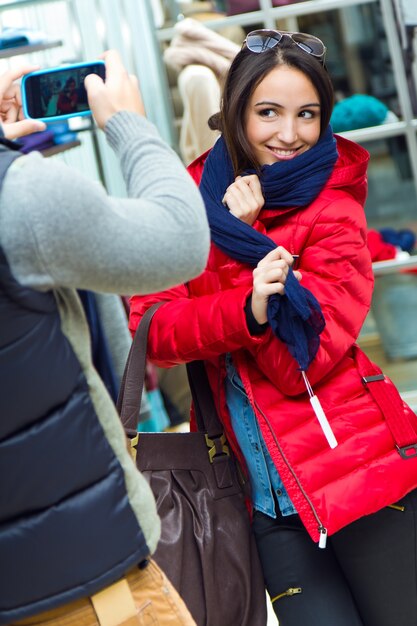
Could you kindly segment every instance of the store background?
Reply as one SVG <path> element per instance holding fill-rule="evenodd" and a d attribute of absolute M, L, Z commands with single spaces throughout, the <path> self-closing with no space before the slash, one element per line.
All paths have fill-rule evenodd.
<path fill-rule="evenodd" d="M 391 226 L 401 227 L 417 221 L 417 111 L 408 87 L 401 46 L 401 33 L 395 26 L 395 5 L 402 0 L 307 0 L 273 8 L 271 0 L 259 0 L 261 10 L 227 17 L 215 13 L 214 8 L 226 6 L 225 0 L 200 1 L 144 0 L 1 0 L 0 5 L 0 27 L 22 27 L 43 31 L 49 39 L 62 42 L 59 46 L 31 53 L 15 55 L 13 49 L 0 49 L 0 70 L 28 61 L 44 66 L 92 59 L 109 47 L 118 48 L 128 69 L 139 76 L 149 117 L 158 127 L 162 136 L 178 150 L 178 132 L 180 121 L 173 91 L 170 87 L 162 52 L 174 35 L 174 24 L 184 16 L 191 16 L 217 32 L 234 25 L 245 31 L 259 27 L 273 27 L 311 32 L 322 38 L 328 47 L 327 64 L 339 97 L 360 93 L 374 96 L 386 105 L 398 121 L 345 133 L 349 137 L 362 143 L 372 154 L 369 176 L 369 195 L 366 207 L 370 227 Z M 82 146 L 60 157 L 94 177 L 102 180 L 112 193 L 124 194 L 124 187 L 116 164 L 101 135 L 97 134 L 98 149 L 94 149 L 94 134 L 88 130 L 80 135 Z"/>
<path fill-rule="evenodd" d="M 255 28 L 277 28 L 310 32 L 323 39 L 328 47 L 327 65 L 335 85 L 338 98 L 345 98 L 357 93 L 376 97 L 391 112 L 388 123 L 341 133 L 360 143 L 370 152 L 369 189 L 366 211 L 369 227 L 376 229 L 384 227 L 417 229 L 417 64 L 406 66 L 403 45 L 406 39 L 406 27 L 401 22 L 401 7 L 408 4 L 413 14 L 413 0 L 306 0 L 299 2 L 278 0 L 258 0 L 259 10 L 226 16 L 228 0 L 0 0 L 0 28 L 17 27 L 43 32 L 48 43 L 44 46 L 13 49 L 0 48 L 0 71 L 28 61 L 44 67 L 92 59 L 108 48 L 118 49 L 128 70 L 139 77 L 148 116 L 157 126 L 162 136 L 179 152 L 182 109 L 174 72 L 164 61 L 163 53 L 176 33 L 175 25 L 185 17 L 196 19 L 214 32 L 225 33 L 234 29 L 243 34 Z M 417 274 L 402 275 L 400 263 L 391 263 L 390 276 L 377 278 L 378 297 L 386 311 L 386 327 L 391 325 L 391 341 L 399 341 L 399 354 L 390 359 L 381 343 L 381 327 L 377 328 L 372 314 L 367 318 L 360 343 L 397 383 L 407 400 L 417 407 L 417 325 L 414 320 L 417 303 Z M 78 118 L 69 123 L 77 131 L 80 144 L 50 158 L 59 158 L 105 185 L 109 192 L 118 196 L 126 195 L 118 164 L 102 133 L 96 131 L 90 121 Z M 406 282 L 399 297 L 395 290 L 401 282 Z"/>
<path fill-rule="evenodd" d="M 417 64 L 406 66 L 403 45 L 406 40 L 406 29 L 399 18 L 401 6 L 408 0 L 308 0 L 274 7 L 272 0 L 259 0 L 259 11 L 228 16 L 221 12 L 227 8 L 227 0 L 200 1 L 152 0 L 0 0 L 0 28 L 21 27 L 44 32 L 47 43 L 43 46 L 14 49 L 0 48 L 0 71 L 28 62 L 44 67 L 92 59 L 108 48 L 118 49 L 128 70 L 139 77 L 148 116 L 157 126 L 161 134 L 178 152 L 182 110 L 178 97 L 175 72 L 164 63 L 163 52 L 175 35 L 175 24 L 185 17 L 192 17 L 218 33 L 232 27 L 241 28 L 243 33 L 256 28 L 280 28 L 286 30 L 310 32 L 323 39 L 328 48 L 327 64 L 339 98 L 360 94 L 375 96 L 392 114 L 387 123 L 349 131 L 343 134 L 361 144 L 370 152 L 369 189 L 366 211 L 369 227 L 409 228 L 417 232 Z M 413 408 L 417 409 L 417 274 L 403 275 L 400 262 L 391 264 L 390 276 L 377 276 L 379 299 L 374 305 L 385 306 L 387 323 L 393 332 L 390 341 L 400 344 L 399 354 L 390 359 L 381 339 L 381 330 L 371 312 L 366 322 L 360 340 L 361 345 L 396 383 Z M 91 122 L 79 118 L 69 124 L 77 132 L 80 144 L 49 158 L 62 159 L 88 176 L 102 182 L 113 195 L 125 196 L 125 189 L 117 161 L 108 147 L 102 133 L 96 132 Z"/>

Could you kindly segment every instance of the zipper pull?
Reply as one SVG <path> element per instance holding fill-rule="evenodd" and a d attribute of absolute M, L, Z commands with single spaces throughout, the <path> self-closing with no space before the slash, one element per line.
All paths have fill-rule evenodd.
<path fill-rule="evenodd" d="M 322 549 L 326 548 L 327 540 L 327 529 L 322 526 L 320 526 L 318 530 L 319 530 L 320 535 L 319 540 L 318 547 Z"/>
<path fill-rule="evenodd" d="M 300 587 L 296 587 L 294 588 L 290 588 L 286 591 L 286 595 L 291 596 L 302 593 L 302 588 Z"/>
<path fill-rule="evenodd" d="M 389 505 L 386 506 L 388 507 L 398 511 L 403 512 L 405 511 L 405 506 L 393 504 Z"/>
<path fill-rule="evenodd" d="M 302 588 L 300 587 L 294 587 L 288 589 L 272 598 L 271 597 L 271 602 L 272 604 L 278 600 L 284 597 L 291 596 L 302 593 Z"/>
<path fill-rule="evenodd" d="M 313 392 L 312 388 L 304 371 L 301 371 L 310 398 L 310 402 L 314 412 L 319 422 L 323 432 L 331 449 L 334 449 L 338 444 L 332 429 L 329 423 L 318 398 Z"/>
<path fill-rule="evenodd" d="M 312 406 L 318 420 L 329 445 L 333 449 L 338 445 L 337 441 L 330 425 L 320 403 L 318 397 L 314 395 L 315 396 L 310 397 L 310 402 Z"/>

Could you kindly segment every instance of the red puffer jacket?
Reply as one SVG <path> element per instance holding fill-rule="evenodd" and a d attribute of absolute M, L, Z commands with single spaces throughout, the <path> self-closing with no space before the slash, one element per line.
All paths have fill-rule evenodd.
<path fill-rule="evenodd" d="M 297 267 L 302 272 L 302 284 L 313 292 L 320 303 L 326 322 L 318 353 L 308 370 L 308 378 L 332 427 L 339 445 L 333 449 L 329 447 L 310 403 L 305 384 L 295 361 L 284 344 L 269 329 L 261 336 L 250 336 L 243 309 L 252 288 L 252 268 L 229 258 L 213 245 L 205 273 L 187 284 L 155 295 L 132 297 L 130 327 L 134 332 L 145 310 L 156 301 L 168 301 L 156 313 L 151 326 L 149 341 L 149 358 L 163 368 L 197 359 L 205 360 L 212 390 L 229 440 L 239 455 L 238 447 L 231 428 L 224 390 L 224 355 L 230 351 L 256 415 L 268 449 L 288 492 L 310 535 L 317 541 L 321 534 L 333 533 L 349 523 L 396 501 L 417 485 L 417 457 L 404 460 L 395 449 L 394 440 L 380 411 L 363 382 L 357 360 L 366 359 L 355 343 L 370 306 L 373 284 L 371 261 L 366 239 L 367 228 L 363 207 L 366 196 L 366 169 L 369 155 L 363 148 L 338 136 L 339 160 L 325 188 L 311 205 L 302 209 L 281 208 L 274 211 L 262 211 L 254 226 L 295 255 L 299 255 Z M 206 153 L 189 166 L 190 173 L 199 183 Z M 380 370 L 367 361 L 367 374 L 378 374 Z M 395 392 L 391 382 L 386 380 L 381 384 Z M 407 406 L 404 411 L 415 417 Z"/>

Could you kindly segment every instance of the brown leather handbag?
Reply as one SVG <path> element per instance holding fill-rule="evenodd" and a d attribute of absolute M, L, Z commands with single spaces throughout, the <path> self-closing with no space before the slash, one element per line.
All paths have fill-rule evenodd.
<path fill-rule="evenodd" d="M 136 450 L 136 465 L 149 482 L 154 494 L 162 524 L 162 534 L 154 557 L 185 601 L 198 626 L 266 626 L 267 619 L 265 587 L 255 542 L 251 532 L 249 515 L 245 502 L 245 487 L 237 469 L 236 462 L 224 436 L 211 393 L 203 362 L 197 361 L 187 366 L 196 417 L 199 432 L 179 433 L 136 433 L 144 376 L 148 329 L 151 319 L 159 305 L 152 306 L 145 314 L 137 330 L 127 362 L 118 400 L 118 409 L 126 432 Z"/>

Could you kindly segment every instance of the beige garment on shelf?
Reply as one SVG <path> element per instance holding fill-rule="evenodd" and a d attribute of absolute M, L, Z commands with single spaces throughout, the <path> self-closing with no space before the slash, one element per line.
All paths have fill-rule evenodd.
<path fill-rule="evenodd" d="M 180 21 L 175 25 L 174 30 L 176 34 L 170 44 L 164 53 L 164 61 L 169 65 L 178 71 L 191 64 L 199 64 L 210 67 L 219 79 L 223 79 L 230 66 L 231 62 L 239 50 L 239 46 L 235 43 L 208 28 L 197 20 L 189 18 Z"/>
<path fill-rule="evenodd" d="M 220 101 L 220 85 L 213 71 L 209 68 L 202 65 L 189 65 L 180 72 L 178 79 L 178 86 L 184 110 L 181 126 L 179 142 L 179 147 L 183 161 L 187 165 L 204 152 L 212 147 L 219 133 L 210 129 L 208 125 L 208 120 L 210 116 L 219 111 Z"/>
<path fill-rule="evenodd" d="M 187 18 L 177 23 L 174 28 L 176 34 L 164 54 L 165 63 L 179 72 L 178 87 L 183 107 L 179 143 L 180 153 L 186 166 L 202 153 L 211 148 L 218 136 L 218 132 L 210 130 L 207 123 L 210 116 L 219 111 L 220 105 L 220 85 L 223 81 L 233 59 L 240 48 L 236 43 L 213 31 L 194 19 Z"/>

